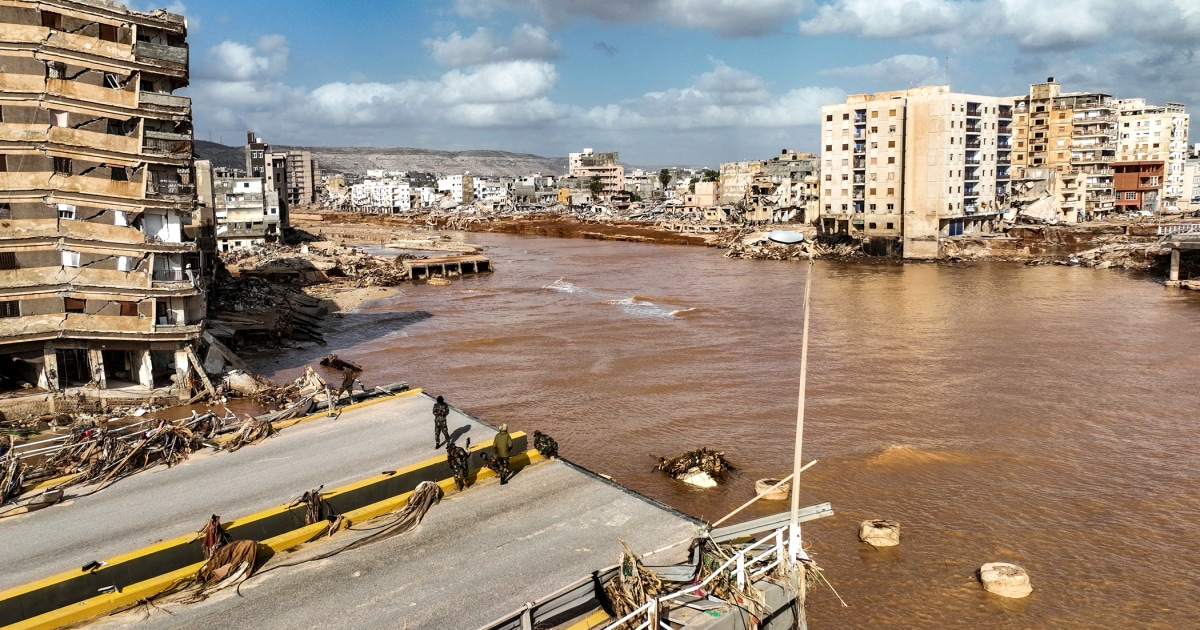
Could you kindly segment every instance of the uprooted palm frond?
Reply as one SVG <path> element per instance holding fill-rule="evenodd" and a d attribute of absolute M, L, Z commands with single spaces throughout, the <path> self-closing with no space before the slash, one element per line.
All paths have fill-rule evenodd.
<path fill-rule="evenodd" d="M 654 468 L 677 478 L 692 472 L 700 471 L 708 474 L 715 479 L 719 479 L 726 473 L 735 469 L 725 457 L 723 451 L 715 451 L 708 448 L 701 448 L 684 453 L 677 457 L 670 459 L 658 457 L 659 464 Z"/>
<path fill-rule="evenodd" d="M 247 445 L 256 444 L 275 434 L 277 431 L 269 420 L 257 419 L 253 419 L 244 423 L 242 427 L 225 446 L 224 449 L 233 452 Z"/>
<path fill-rule="evenodd" d="M 765 602 L 761 593 L 751 586 L 751 581 L 747 579 L 743 587 L 738 587 L 734 564 L 721 570 L 722 565 L 734 558 L 739 551 L 735 546 L 716 543 L 710 538 L 697 539 L 700 559 L 694 579 L 694 583 L 701 583 L 712 577 L 704 588 L 705 594 L 741 606 L 754 615 L 760 616 L 766 612 Z M 786 565 L 781 564 L 779 571 Z"/>
<path fill-rule="evenodd" d="M 664 582 L 655 574 L 646 568 L 638 555 L 633 552 L 625 541 L 621 541 L 624 550 L 621 555 L 618 574 L 604 586 L 604 590 L 609 599 L 618 618 L 623 617 L 645 605 L 649 601 L 663 594 Z M 643 622 L 639 619 L 634 619 L 632 627 Z"/>

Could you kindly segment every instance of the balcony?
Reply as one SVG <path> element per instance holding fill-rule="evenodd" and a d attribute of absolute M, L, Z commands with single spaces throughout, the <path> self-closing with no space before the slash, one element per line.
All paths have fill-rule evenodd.
<path fill-rule="evenodd" d="M 163 62 L 179 66 L 186 72 L 189 59 L 189 50 L 186 44 L 175 46 L 146 42 L 137 42 L 133 51 L 135 59 L 140 62 L 144 61 Z"/>
<path fill-rule="evenodd" d="M 963 209 L 965 214 L 969 215 L 973 215 L 979 213 L 979 206 L 975 204 L 966 204 Z"/>
<path fill-rule="evenodd" d="M 981 148 L 981 141 L 977 138 L 974 139 L 970 139 L 966 140 L 965 145 L 968 148 Z"/>
<path fill-rule="evenodd" d="M 147 181 L 146 194 L 155 196 L 170 195 L 192 195 L 195 191 L 195 185 L 172 180 L 160 179 L 157 180 L 151 179 Z"/>
<path fill-rule="evenodd" d="M 201 322 L 186 323 L 178 322 L 155 326 L 150 318 L 138 316 L 105 316 L 76 313 L 57 313 L 9 318 L 0 318 L 0 337 L 9 340 L 31 340 L 80 337 L 117 339 L 126 338 L 143 338 L 163 331 L 170 339 L 186 339 L 199 334 Z"/>
<path fill-rule="evenodd" d="M 965 170 L 964 177 L 965 181 L 979 181 L 979 174 L 978 169 L 969 168 Z"/>
<path fill-rule="evenodd" d="M 974 188 L 968 187 L 964 189 L 964 198 L 976 198 L 979 196 L 979 192 Z"/>
<path fill-rule="evenodd" d="M 1005 180 L 1009 179 L 1010 174 L 1007 169 L 998 169 L 996 172 L 996 180 Z"/>
<path fill-rule="evenodd" d="M 129 109 L 134 109 L 137 105 L 137 93 L 131 90 L 111 88 L 93 85 L 62 79 L 45 79 L 44 86 L 46 96 Z M 41 91 L 40 84 L 37 91 Z"/>
<path fill-rule="evenodd" d="M 974 123 L 968 122 L 965 127 L 966 133 L 970 134 L 975 133 L 980 133 L 982 130 L 982 124 L 978 123 Z"/>
<path fill-rule="evenodd" d="M 155 111 L 160 111 L 169 115 L 186 116 L 191 110 L 191 98 L 166 93 L 150 92 L 140 92 L 137 96 L 137 103 L 142 107 Z"/>
<path fill-rule="evenodd" d="M 865 158 L 859 158 L 854 160 L 853 165 L 854 170 L 860 170 L 865 169 Z"/>
<path fill-rule="evenodd" d="M 133 201 L 142 198 L 141 184 L 137 182 L 127 182 L 113 181 L 106 178 L 70 175 L 48 172 L 0 172 L 0 190 L 13 191 L 53 191 L 61 198 L 69 199 L 71 193 L 116 198 Z"/>
<path fill-rule="evenodd" d="M 1007 124 L 1001 124 L 997 126 L 997 134 L 1011 134 L 1012 130 L 1011 125 Z"/>
<path fill-rule="evenodd" d="M 966 115 L 969 117 L 980 117 L 980 105 L 973 103 L 967 103 Z"/>
<path fill-rule="evenodd" d="M 184 158 L 190 157 L 192 150 L 192 143 L 193 139 L 191 134 L 182 134 L 153 131 L 145 131 L 142 149 L 144 154 L 167 157 Z"/>
<path fill-rule="evenodd" d="M 998 111 L 1000 119 L 1012 119 L 1013 110 L 1012 106 L 1004 105 L 1000 105 Z"/>
<path fill-rule="evenodd" d="M 76 34 L 40 26 L 5 23 L 2 40 L 6 43 L 44 47 L 127 62 L 133 61 L 132 46 L 99 39 L 95 36 Z"/>
<path fill-rule="evenodd" d="M 1117 116 L 1110 114 L 1092 116 L 1082 115 L 1077 112 L 1073 118 L 1073 125 L 1083 125 L 1101 122 L 1117 122 Z"/>
<path fill-rule="evenodd" d="M 865 144 L 859 143 L 854 145 L 853 150 L 854 155 L 860 155 L 865 153 Z"/>

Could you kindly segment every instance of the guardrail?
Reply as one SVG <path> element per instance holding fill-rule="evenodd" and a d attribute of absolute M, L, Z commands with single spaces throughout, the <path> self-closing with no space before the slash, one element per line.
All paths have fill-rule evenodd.
<path fill-rule="evenodd" d="M 121 440 L 131 440 L 141 437 L 141 427 L 147 424 L 154 423 L 172 424 L 184 420 L 183 427 L 188 428 L 208 419 L 217 419 L 220 423 L 216 433 L 222 433 L 235 428 L 242 422 L 233 412 L 226 409 L 225 416 L 218 416 L 214 413 L 196 414 L 194 411 L 190 418 L 167 420 L 159 418 L 151 418 L 105 431 L 97 431 L 96 436 L 69 444 L 62 443 L 72 439 L 74 434 L 64 435 L 37 441 L 17 444 L 13 449 L 18 458 L 51 454 L 69 446 L 99 441 L 102 434 Z"/>
<path fill-rule="evenodd" d="M 644 616 L 646 621 L 631 630 L 657 630 L 659 625 L 658 612 L 664 603 L 686 596 L 694 596 L 698 591 L 702 591 L 717 577 L 732 573 L 739 589 L 745 588 L 747 582 L 762 576 L 773 569 L 787 562 L 789 537 L 784 534 L 790 528 L 786 526 L 776 530 L 773 535 L 742 549 L 708 576 L 703 581 L 662 597 L 656 598 L 622 618 L 604 626 L 604 628 L 615 628 Z M 762 549 L 761 553 L 751 556 L 750 552 Z"/>
<path fill-rule="evenodd" d="M 1200 224 L 1172 224 L 1168 225 L 1160 225 L 1157 231 L 1157 235 L 1162 236 L 1183 233 L 1200 232 Z"/>

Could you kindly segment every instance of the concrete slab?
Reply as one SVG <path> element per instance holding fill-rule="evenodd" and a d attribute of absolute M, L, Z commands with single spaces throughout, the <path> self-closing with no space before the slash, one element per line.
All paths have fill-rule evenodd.
<path fill-rule="evenodd" d="M 561 461 L 546 461 L 524 469 L 505 487 L 490 478 L 459 494 L 452 494 L 431 509 L 418 529 L 327 558 L 267 572 L 242 585 L 240 597 L 230 589 L 198 604 L 160 604 L 161 609 L 138 609 L 92 623 L 91 628 L 211 628 L 252 627 L 258 630 L 290 630 L 300 627 L 343 628 L 476 628 L 619 560 L 622 539 L 642 554 L 692 536 L 698 522 Z M 293 557 L 273 559 L 267 566 L 289 563 L 335 549 L 353 540 L 353 531 L 321 544 L 310 545 Z M 685 546 L 653 558 L 656 563 L 677 560 L 687 551 Z"/>
<path fill-rule="evenodd" d="M 226 521 L 291 501 L 307 490 L 323 484 L 330 489 L 383 471 L 401 468 L 441 454 L 445 449 L 434 449 L 432 399 L 422 394 L 401 397 L 346 411 L 339 418 L 325 418 L 289 427 L 273 438 L 233 453 L 197 453 L 178 467 L 158 467 L 122 480 L 96 494 L 88 495 L 89 488 L 71 488 L 65 503 L 38 512 L 0 519 L 0 591 L 200 529 L 211 514 L 218 514 Z M 450 432 L 472 437 L 474 444 L 492 439 L 496 430 L 454 410 L 447 420 Z"/>

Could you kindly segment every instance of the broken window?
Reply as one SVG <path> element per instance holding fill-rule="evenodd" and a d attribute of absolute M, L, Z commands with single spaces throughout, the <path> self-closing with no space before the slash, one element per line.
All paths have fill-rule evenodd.
<path fill-rule="evenodd" d="M 59 219 L 74 220 L 76 217 L 76 206 L 71 204 L 63 204 L 61 203 L 56 205 Z"/>
<path fill-rule="evenodd" d="M 58 13 L 47 11 L 41 11 L 42 26 L 52 29 L 58 30 L 62 30 L 62 15 Z"/>
<path fill-rule="evenodd" d="M 64 298 L 64 309 L 66 313 L 84 313 L 86 304 L 85 300 L 73 298 Z"/>
<path fill-rule="evenodd" d="M 62 253 L 62 261 L 63 267 L 80 267 L 80 256 L 79 252 L 64 250 Z"/>
<path fill-rule="evenodd" d="M 119 301 L 120 309 L 120 316 L 138 316 L 138 306 L 137 302 L 131 301 Z"/>
<path fill-rule="evenodd" d="M 8 203 L 0 203 L 0 219 L 11 219 L 11 205 Z"/>
<path fill-rule="evenodd" d="M 52 79 L 63 79 L 66 75 L 66 67 L 65 63 L 53 61 L 46 62 L 47 78 Z"/>
<path fill-rule="evenodd" d="M 20 268 L 15 255 L 15 252 L 0 252 L 0 270 L 14 270 Z"/>
<path fill-rule="evenodd" d="M 58 157 L 53 157 L 54 172 L 58 173 L 71 175 L 72 171 L 72 161 L 70 158 Z"/>
<path fill-rule="evenodd" d="M 7 162 L 6 155 L 0 153 L 0 172 L 7 172 Z"/>
<path fill-rule="evenodd" d="M 19 301 L 0 301 L 0 318 L 13 318 L 21 316 L 20 311 Z"/>
<path fill-rule="evenodd" d="M 114 42 L 118 42 L 118 30 L 116 26 L 107 24 L 99 24 L 99 39 L 106 41 Z"/>
<path fill-rule="evenodd" d="M 124 182 L 128 181 L 128 173 L 125 167 L 117 166 L 111 166 L 111 173 L 110 177 L 111 181 L 119 181 Z"/>

